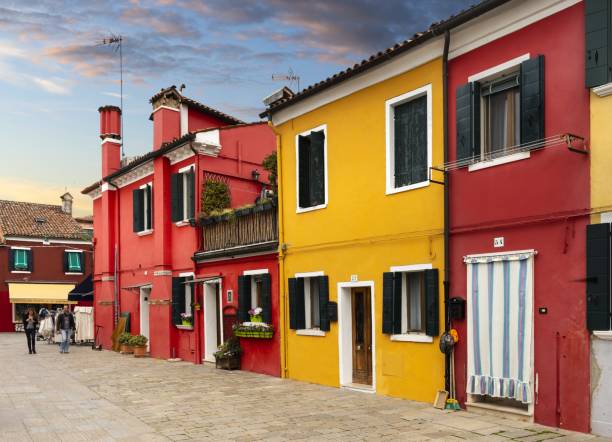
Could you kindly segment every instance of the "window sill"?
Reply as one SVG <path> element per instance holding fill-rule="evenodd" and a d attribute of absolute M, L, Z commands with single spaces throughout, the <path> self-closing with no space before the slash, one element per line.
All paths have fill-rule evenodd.
<path fill-rule="evenodd" d="M 299 329 L 301 330 L 296 330 L 296 334 L 302 336 L 311 336 L 322 337 L 326 336 L 326 332 L 318 329 Z"/>
<path fill-rule="evenodd" d="M 395 334 L 390 337 L 391 341 L 406 342 L 431 343 L 433 342 L 433 337 L 424 334 L 416 333 L 408 333 L 404 334 Z"/>
<path fill-rule="evenodd" d="M 469 165 L 468 170 L 470 172 L 497 166 L 500 165 L 530 158 L 530 151 L 520 152 L 504 156 L 490 160 L 482 161 Z"/>
<path fill-rule="evenodd" d="M 327 203 L 319 205 L 305 208 L 298 207 L 296 210 L 296 213 L 302 213 L 309 212 L 317 210 L 324 209 L 327 207 Z"/>
<path fill-rule="evenodd" d="M 193 326 L 181 325 L 175 324 L 175 326 L 177 329 L 190 331 L 194 329 L 194 327 Z"/>
<path fill-rule="evenodd" d="M 593 335 L 599 339 L 604 340 L 612 340 L 612 330 L 602 330 L 600 331 L 593 331 Z"/>
<path fill-rule="evenodd" d="M 386 191 L 386 195 L 391 195 L 404 192 L 421 188 L 430 186 L 430 182 L 429 180 L 418 183 L 412 184 L 410 185 L 397 188 L 391 187 L 387 187 Z"/>
<path fill-rule="evenodd" d="M 83 272 L 65 272 L 65 275 L 83 275 Z"/>
<path fill-rule="evenodd" d="M 12 271 L 11 272 L 11 273 L 20 274 L 31 274 L 31 271 L 24 271 L 14 270 Z"/>
<path fill-rule="evenodd" d="M 176 221 L 175 226 L 180 227 L 188 226 L 190 225 L 189 220 L 183 220 L 181 221 L 177 222 Z"/>
<path fill-rule="evenodd" d="M 605 97 L 609 95 L 612 95 L 612 83 L 608 83 L 603 85 L 595 87 L 591 89 L 597 96 L 601 97 Z"/>
<path fill-rule="evenodd" d="M 138 236 L 145 236 L 153 234 L 153 229 L 148 229 L 150 230 L 146 230 L 138 232 L 137 233 Z"/>

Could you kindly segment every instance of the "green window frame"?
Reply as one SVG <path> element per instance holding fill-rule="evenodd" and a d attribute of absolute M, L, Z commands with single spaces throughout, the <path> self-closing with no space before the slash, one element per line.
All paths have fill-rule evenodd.
<path fill-rule="evenodd" d="M 13 267 L 14 271 L 30 271 L 29 260 L 29 250 L 25 249 L 13 249 L 14 256 Z"/>
<path fill-rule="evenodd" d="M 83 273 L 83 259 L 82 252 L 78 251 L 65 251 L 65 273 Z"/>

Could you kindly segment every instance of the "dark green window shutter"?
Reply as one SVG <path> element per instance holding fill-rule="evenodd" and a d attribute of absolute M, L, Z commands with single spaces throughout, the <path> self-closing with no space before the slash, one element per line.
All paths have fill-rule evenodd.
<path fill-rule="evenodd" d="M 310 133 L 310 177 L 309 181 L 310 187 L 310 206 L 316 206 L 325 203 L 325 156 L 324 151 L 325 137 L 324 130 Z"/>
<path fill-rule="evenodd" d="M 396 106 L 393 111 L 394 117 L 394 187 L 400 187 L 428 180 L 427 179 L 427 97 L 426 95 Z"/>
<path fill-rule="evenodd" d="M 521 119 L 520 125 L 521 135 L 521 144 L 533 142 L 544 138 L 544 96 L 545 92 L 544 85 L 544 57 L 541 55 L 521 63 L 520 81 Z"/>
<path fill-rule="evenodd" d="M 298 175 L 299 207 L 304 208 L 310 207 L 312 205 L 310 199 L 310 137 L 300 136 L 298 138 L 299 142 L 298 149 Z"/>
<path fill-rule="evenodd" d="M 64 271 L 64 272 L 68 272 L 69 270 L 69 253 L 66 251 L 64 251 L 63 261 Z"/>
<path fill-rule="evenodd" d="M 32 272 L 34 271 L 33 266 L 33 254 L 32 250 L 26 250 L 27 261 L 28 265 L 28 271 Z"/>
<path fill-rule="evenodd" d="M 404 276 L 404 274 L 400 272 L 395 272 L 394 275 L 393 298 L 393 334 L 402 334 L 402 287 Z"/>
<path fill-rule="evenodd" d="M 250 320 L 250 316 L 248 312 L 251 308 L 251 279 L 250 275 L 240 275 L 238 278 L 238 322 L 247 322 Z"/>
<path fill-rule="evenodd" d="M 15 250 L 11 248 L 9 251 L 9 267 L 10 271 L 14 271 L 15 269 Z"/>
<path fill-rule="evenodd" d="M 144 197 L 144 193 L 142 189 L 134 189 L 133 192 L 133 232 L 139 232 L 144 230 L 144 220 L 143 213 Z"/>
<path fill-rule="evenodd" d="M 83 273 L 85 270 L 85 265 L 87 257 L 87 252 L 84 252 L 80 254 L 80 262 L 81 270 L 79 270 Z"/>
<path fill-rule="evenodd" d="M 586 291 L 587 325 L 587 330 L 610 330 L 610 227 L 609 223 L 587 225 L 586 263 L 587 281 Z"/>
<path fill-rule="evenodd" d="M 394 272 L 385 272 L 383 275 L 383 300 L 382 323 L 382 332 L 385 334 L 394 334 L 394 328 Z"/>
<path fill-rule="evenodd" d="M 610 0 L 586 0 L 585 3 L 585 58 L 585 84 L 587 88 L 595 87 L 608 83 L 612 78 L 610 65 L 612 61 L 610 57 L 611 15 L 611 4 Z"/>
<path fill-rule="evenodd" d="M 296 287 L 297 283 L 297 278 L 288 278 L 288 287 L 289 309 L 289 315 L 290 329 L 294 330 L 298 329 L 297 324 L 297 291 Z"/>
<path fill-rule="evenodd" d="M 431 336 L 439 336 L 439 278 L 438 269 L 432 269 L 430 270 L 425 270 L 425 297 L 426 319 L 426 335 Z"/>
<path fill-rule="evenodd" d="M 176 325 L 182 323 L 181 313 L 184 313 L 185 309 L 185 299 L 184 284 L 182 284 L 185 278 L 177 277 L 172 277 L 172 322 Z"/>
<path fill-rule="evenodd" d="M 325 331 L 330 331 L 330 323 L 328 311 L 329 293 L 329 283 L 328 276 L 318 276 L 319 284 L 319 306 L 320 326 L 320 330 Z"/>
<path fill-rule="evenodd" d="M 183 221 L 183 175 L 178 173 L 171 175 L 171 211 L 172 221 L 174 222 Z"/>
<path fill-rule="evenodd" d="M 153 196 L 152 191 L 152 187 L 148 184 L 145 189 L 146 195 L 147 204 L 145 209 L 147 213 L 147 221 L 148 219 L 147 225 L 143 227 L 148 230 L 153 228 L 153 219 L 152 221 L 153 212 L 152 210 L 153 204 L 152 200 Z"/>
<path fill-rule="evenodd" d="M 262 312 L 262 318 L 265 323 L 270 324 L 272 323 L 272 310 L 271 287 L 271 278 L 270 274 L 261 274 L 262 282 L 261 304 Z"/>
<path fill-rule="evenodd" d="M 305 329 L 305 299 L 304 278 L 297 278 L 296 285 L 296 296 L 297 300 L 296 305 L 296 309 L 297 329 Z"/>
<path fill-rule="evenodd" d="M 457 88 L 456 93 L 456 155 L 458 161 L 467 160 L 472 158 L 480 154 L 480 85 L 477 83 L 468 83 Z"/>
<path fill-rule="evenodd" d="M 187 215 L 189 219 L 195 218 L 195 173 L 193 169 L 190 169 L 186 174 L 187 189 L 185 190 L 187 195 L 187 205 L 188 203 L 187 211 Z"/>

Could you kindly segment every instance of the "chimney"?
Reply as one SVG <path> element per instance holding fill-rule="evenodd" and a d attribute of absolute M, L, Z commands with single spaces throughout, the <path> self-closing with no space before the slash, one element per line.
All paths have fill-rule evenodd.
<path fill-rule="evenodd" d="M 120 168 L 121 150 L 121 108 L 114 106 L 103 106 L 98 109 L 100 116 L 100 137 L 102 140 L 102 177 L 106 177 Z"/>
<path fill-rule="evenodd" d="M 67 192 L 60 196 L 62 203 L 62 212 L 67 214 L 72 215 L 72 210 L 73 196 L 68 192 Z"/>
<path fill-rule="evenodd" d="M 160 148 L 162 144 L 172 141 L 181 136 L 181 94 L 177 91 L 175 85 L 162 91 L 156 95 L 150 100 L 152 105 L 153 111 L 151 117 L 153 121 L 154 134 L 153 135 L 153 149 L 156 150 Z"/>

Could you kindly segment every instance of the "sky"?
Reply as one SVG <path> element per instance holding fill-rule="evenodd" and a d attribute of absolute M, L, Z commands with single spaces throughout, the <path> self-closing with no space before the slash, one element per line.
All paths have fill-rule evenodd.
<path fill-rule="evenodd" d="M 3 104 L 0 111 L 0 199 L 60 204 L 59 196 L 67 190 L 75 197 L 74 210 L 76 215 L 91 214 L 91 200 L 80 193 L 83 188 L 101 178 L 98 106 L 110 104 L 119 105 L 119 56 L 112 48 L 98 44 L 110 35 L 121 35 L 123 40 L 124 110 L 124 150 L 128 157 L 151 151 L 152 131 L 150 97 L 165 86 L 186 84 L 184 95 L 246 121 L 257 121 L 263 108 L 262 98 L 286 84 L 272 80 L 272 74 L 286 74 L 290 69 L 299 76 L 301 89 L 321 80 L 373 54 L 428 28 L 431 23 L 441 20 L 470 6 L 477 0 L 131 0 L 118 1 L 102 0 L 0 0 L 0 88 Z"/>

